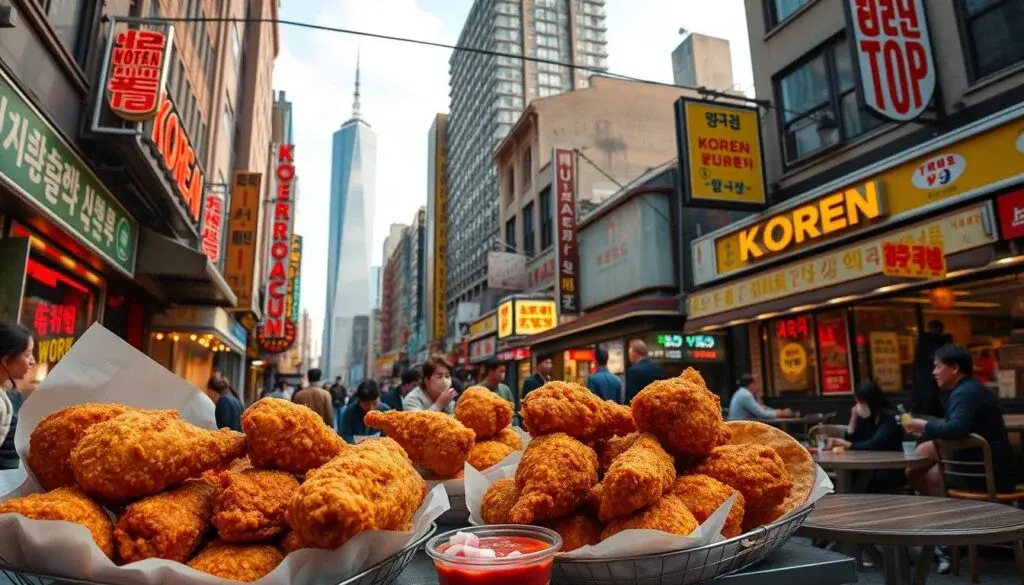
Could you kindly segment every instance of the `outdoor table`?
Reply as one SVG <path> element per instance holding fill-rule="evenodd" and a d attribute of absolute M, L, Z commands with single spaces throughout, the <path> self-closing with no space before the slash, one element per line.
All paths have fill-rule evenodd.
<path fill-rule="evenodd" d="M 803 426 L 802 432 L 806 434 L 807 430 L 812 426 L 820 423 L 824 421 L 826 415 L 819 413 L 802 415 L 798 417 L 779 417 L 772 419 L 767 419 L 760 421 L 781 428 L 788 431 L 789 427 L 794 426 Z"/>
<path fill-rule="evenodd" d="M 853 559 L 837 553 L 804 545 L 788 542 L 771 556 L 760 563 L 740 572 L 716 580 L 712 583 L 724 585 L 790 585 L 794 583 L 812 583 L 816 585 L 846 585 L 857 581 L 856 567 Z M 433 564 L 423 551 L 419 551 L 405 571 L 399 575 L 395 585 L 438 585 L 438 578 Z"/>
<path fill-rule="evenodd" d="M 1021 446 L 1024 447 L 1024 414 L 1006 414 L 1003 416 L 1005 427 L 1008 433 L 1016 433 L 1020 434 L 1022 439 Z"/>
<path fill-rule="evenodd" d="M 819 466 L 828 471 L 834 471 L 836 475 L 835 493 L 843 494 L 863 492 L 871 478 L 870 472 L 863 474 L 855 486 L 852 480 L 853 471 L 866 471 L 871 472 L 879 470 L 900 469 L 929 465 L 931 461 L 926 457 L 919 455 L 907 455 L 901 451 L 862 451 L 846 450 L 838 453 L 830 451 L 820 452 L 813 454 L 813 459 Z"/>
<path fill-rule="evenodd" d="M 1020 540 L 1024 535 L 1024 510 L 1000 504 L 949 498 L 894 495 L 829 495 L 817 502 L 814 510 L 797 533 L 812 538 L 854 544 L 876 544 L 883 548 L 885 584 L 890 585 L 907 585 L 911 584 L 907 550 L 912 546 L 922 546 L 913 581 L 916 585 L 925 584 L 935 547 L 1003 544 L 1014 543 L 1017 559 L 1024 559 L 1024 548 Z"/>

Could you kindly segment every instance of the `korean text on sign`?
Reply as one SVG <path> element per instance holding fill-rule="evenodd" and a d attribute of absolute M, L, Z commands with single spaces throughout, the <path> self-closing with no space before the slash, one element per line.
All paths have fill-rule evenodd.
<path fill-rule="evenodd" d="M 578 254 L 576 230 L 576 178 L 577 172 L 576 153 L 569 149 L 554 149 L 553 154 L 555 178 L 553 182 L 557 191 L 556 226 L 556 251 L 558 303 L 562 314 L 571 315 L 579 312 L 578 268 Z"/>
<path fill-rule="evenodd" d="M 167 36 L 157 31 L 131 29 L 117 34 L 114 39 L 114 43 L 111 53 L 111 69 L 107 87 L 111 109 L 120 116 L 128 120 L 139 121 L 151 118 L 155 115 L 160 104 L 161 82 L 167 45 Z"/>
<path fill-rule="evenodd" d="M 760 139 L 760 126 L 756 111 L 726 105 L 701 102 L 685 102 L 686 153 L 690 199 L 738 203 L 763 204 L 766 199 L 762 169 L 762 157 Z"/>
<path fill-rule="evenodd" d="M 911 244 L 899 242 L 884 242 L 883 247 L 883 273 L 888 276 L 932 279 L 937 278 L 944 278 L 946 274 L 946 267 L 944 251 L 942 245 L 916 244 Z"/>

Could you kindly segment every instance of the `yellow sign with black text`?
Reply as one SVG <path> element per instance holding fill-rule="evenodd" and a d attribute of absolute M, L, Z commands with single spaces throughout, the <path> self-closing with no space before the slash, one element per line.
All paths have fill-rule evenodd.
<path fill-rule="evenodd" d="M 472 323 L 469 327 L 469 337 L 474 338 L 489 334 L 493 334 L 498 328 L 498 318 L 497 313 L 493 313 Z"/>
<path fill-rule="evenodd" d="M 681 145 L 685 145 L 679 156 L 688 188 L 684 196 L 687 205 L 727 208 L 762 209 L 767 203 L 759 115 L 756 109 L 722 103 L 680 99 L 677 103 L 677 118 L 681 118 Z"/>
<path fill-rule="evenodd" d="M 439 131 L 435 140 L 435 163 L 434 174 L 435 178 L 434 219 L 433 281 L 433 313 L 432 320 L 433 324 L 432 339 L 437 340 L 444 340 L 447 334 L 447 299 L 446 295 L 447 279 L 446 271 L 447 247 L 447 228 L 446 211 L 447 205 L 446 162 L 447 146 L 445 132 Z"/>
<path fill-rule="evenodd" d="M 554 328 L 557 324 L 556 303 L 552 300 L 524 299 L 511 299 L 500 304 L 497 313 L 497 330 L 499 339 L 514 335 L 519 336 L 526 336 L 539 334 Z"/>
<path fill-rule="evenodd" d="M 224 258 L 224 276 L 237 300 L 236 310 L 251 311 L 255 309 L 253 297 L 257 239 L 257 226 L 261 193 L 261 173 L 236 172 L 232 188 L 230 212 L 227 222 L 227 251 Z"/>

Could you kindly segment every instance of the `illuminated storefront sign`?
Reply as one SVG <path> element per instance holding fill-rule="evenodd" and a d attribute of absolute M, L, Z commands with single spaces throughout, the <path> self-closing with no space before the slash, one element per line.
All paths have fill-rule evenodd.
<path fill-rule="evenodd" d="M 41 365 L 38 373 L 43 376 L 66 355 L 74 343 L 95 320 L 98 290 L 46 260 L 30 257 L 27 264 L 25 288 L 21 312 L 22 323 L 32 331 L 35 342 L 35 358 Z"/>
<path fill-rule="evenodd" d="M 173 29 L 169 28 L 167 34 L 158 30 L 128 29 L 114 35 L 110 56 L 110 71 L 106 86 L 109 108 L 121 118 L 136 122 L 152 119 L 156 115 L 161 102 L 161 95 L 163 90 L 167 56 Z"/>
<path fill-rule="evenodd" d="M 159 109 L 152 123 L 148 137 L 149 143 L 162 167 L 168 176 L 177 195 L 183 204 L 193 225 L 198 225 L 201 216 L 203 195 L 205 187 L 205 176 L 195 149 L 185 130 L 184 123 L 181 119 L 170 97 L 165 93 L 162 97 Z"/>
<path fill-rule="evenodd" d="M 435 162 L 434 173 L 435 181 L 434 214 L 433 213 L 434 225 L 433 276 L 433 309 L 432 321 L 433 325 L 432 338 L 436 340 L 442 340 L 446 337 L 448 324 L 446 291 L 447 285 L 446 273 L 447 267 L 447 202 L 446 163 L 447 151 L 446 132 L 439 127 L 435 139 Z"/>
<path fill-rule="evenodd" d="M 554 328 L 557 324 L 556 305 L 552 300 L 512 299 L 500 303 L 497 314 L 498 322 L 497 330 L 499 339 L 514 336 L 525 336 L 539 334 Z"/>
<path fill-rule="evenodd" d="M 726 357 L 725 348 L 725 337 L 720 334 L 694 334 L 661 333 L 647 337 L 648 357 L 653 360 L 699 362 L 724 362 Z"/>
<path fill-rule="evenodd" d="M 478 363 L 486 360 L 494 356 L 498 339 L 492 335 L 469 343 L 469 359 L 471 363 Z"/>
<path fill-rule="evenodd" d="M 287 298 L 289 263 L 292 247 L 293 217 L 295 171 L 294 160 L 294 145 L 283 144 L 276 147 L 276 192 L 273 199 L 273 205 L 268 277 L 264 318 L 259 330 L 258 338 L 261 349 L 268 353 L 281 353 L 288 350 L 295 341 L 296 333 L 295 325 L 288 311 Z"/>
<path fill-rule="evenodd" d="M 212 190 L 205 195 L 204 208 L 200 233 L 202 250 L 212 263 L 217 263 L 221 257 L 222 232 L 224 221 L 224 211 L 225 201 L 223 192 Z"/>
<path fill-rule="evenodd" d="M 299 235 L 293 234 L 288 267 L 288 282 L 286 300 L 286 313 L 294 324 L 299 322 L 299 309 L 302 249 L 303 238 Z"/>
<path fill-rule="evenodd" d="M 490 333 L 494 333 L 498 328 L 498 317 L 496 313 L 493 313 L 478 320 L 470 324 L 468 335 L 471 338 L 475 338 Z"/>
<path fill-rule="evenodd" d="M 560 315 L 574 315 L 579 313 L 580 307 L 579 280 L 579 258 L 576 229 L 576 210 L 577 168 L 576 153 L 571 149 L 561 149 L 555 148 L 552 152 L 553 185 L 556 191 L 556 243 L 556 270 L 558 278 L 556 288 L 559 311 Z"/>
<path fill-rule="evenodd" d="M 238 300 L 237 309 L 250 312 L 254 308 L 253 295 L 256 253 L 257 227 L 261 189 L 261 174 L 255 173 L 236 172 L 233 183 L 229 219 L 227 226 L 228 233 L 224 269 L 225 278 Z"/>

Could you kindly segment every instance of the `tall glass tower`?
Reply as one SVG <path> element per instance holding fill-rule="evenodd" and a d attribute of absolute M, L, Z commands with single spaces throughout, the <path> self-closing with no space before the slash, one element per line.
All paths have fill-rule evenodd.
<path fill-rule="evenodd" d="M 350 384 L 351 365 L 358 363 L 365 364 L 366 355 L 355 355 L 355 351 L 366 353 L 365 333 L 363 343 L 355 348 L 353 341 L 358 316 L 365 320 L 371 309 L 370 246 L 372 239 L 376 178 L 376 135 L 360 114 L 360 70 L 357 56 L 357 63 L 352 117 L 333 135 L 326 300 L 321 365 L 326 380 L 340 375 L 346 384 Z"/>

